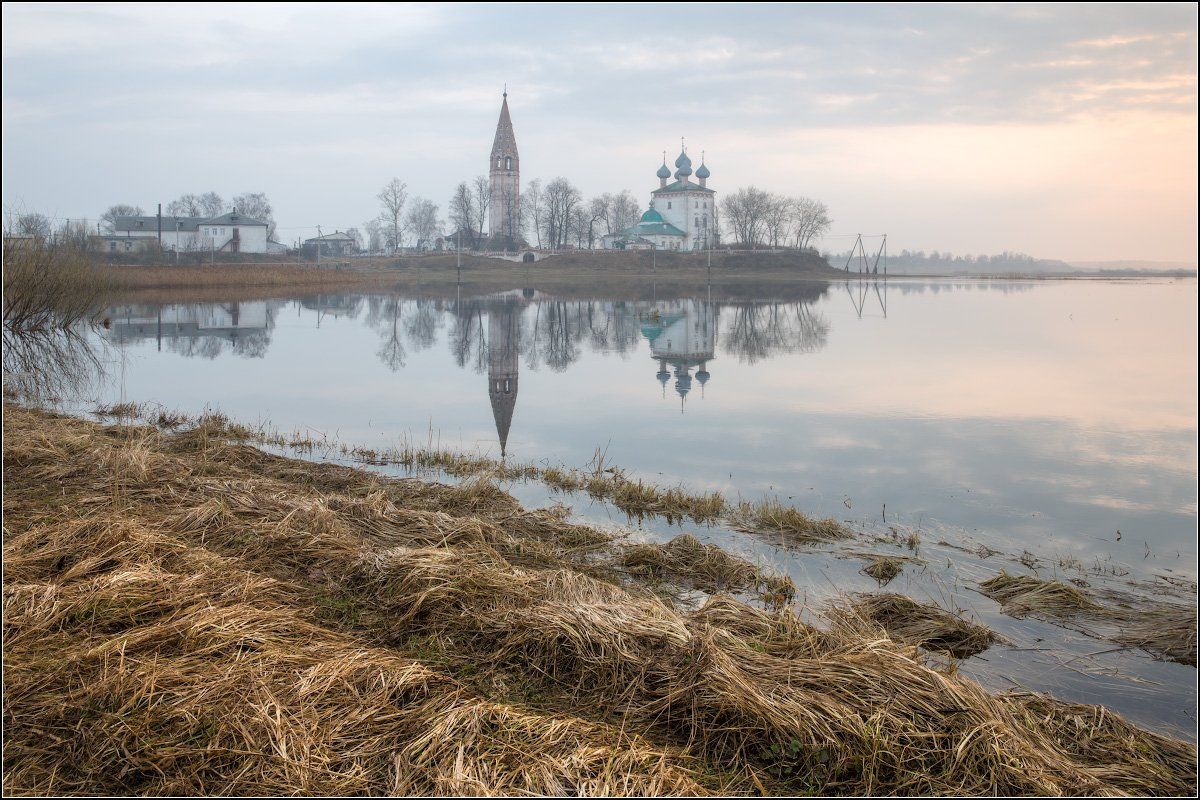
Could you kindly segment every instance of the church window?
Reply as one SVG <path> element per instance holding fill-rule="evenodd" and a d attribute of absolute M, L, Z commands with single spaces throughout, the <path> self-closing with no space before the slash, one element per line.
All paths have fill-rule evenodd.
<path fill-rule="evenodd" d="M 672 208 L 672 204 L 671 201 L 668 201 L 668 209 L 670 209 Z"/>
<path fill-rule="evenodd" d="M 505 170 L 512 170 L 512 161 L 511 157 L 505 157 Z"/>

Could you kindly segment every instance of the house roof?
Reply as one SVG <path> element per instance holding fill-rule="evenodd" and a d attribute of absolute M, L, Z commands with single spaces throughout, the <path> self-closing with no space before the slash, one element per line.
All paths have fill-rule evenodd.
<path fill-rule="evenodd" d="M 265 222 L 234 212 L 231 212 L 214 217 L 184 216 L 162 216 L 162 231 L 196 232 L 201 225 L 268 226 Z M 154 215 L 147 216 L 118 216 L 113 219 L 113 231 L 120 233 L 157 233 L 158 218 Z"/>
<path fill-rule="evenodd" d="M 346 233 L 338 231 L 333 233 L 311 238 L 305 240 L 305 243 L 321 241 L 353 241 L 353 238 Z"/>
<path fill-rule="evenodd" d="M 701 187 L 699 184 L 690 182 L 686 183 L 678 180 L 664 187 L 653 190 L 652 194 L 687 192 L 698 192 L 702 193 L 715 194 L 715 190 L 705 187 Z"/>
<path fill-rule="evenodd" d="M 158 216 L 120 216 L 113 218 L 113 232 L 152 233 L 157 233 L 158 227 Z M 174 231 L 195 232 L 206 218 L 200 217 L 162 216 L 162 231 Z"/>
<path fill-rule="evenodd" d="M 259 226 L 268 227 L 268 223 L 245 215 L 235 211 L 230 212 L 214 217 L 201 220 L 200 224 L 232 225 L 243 226 Z"/>

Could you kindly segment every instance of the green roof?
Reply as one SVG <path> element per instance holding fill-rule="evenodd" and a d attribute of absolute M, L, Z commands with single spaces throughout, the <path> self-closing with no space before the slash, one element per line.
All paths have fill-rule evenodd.
<path fill-rule="evenodd" d="M 635 237 L 653 235 L 663 235 L 686 236 L 685 232 L 666 222 L 658 221 L 660 222 L 641 222 L 621 232 L 623 236 L 631 236 Z"/>
<path fill-rule="evenodd" d="M 698 192 L 714 194 L 715 191 L 706 187 L 701 187 L 699 184 L 691 182 L 685 183 L 682 181 L 676 181 L 664 187 L 654 190 L 652 194 L 694 191 Z"/>

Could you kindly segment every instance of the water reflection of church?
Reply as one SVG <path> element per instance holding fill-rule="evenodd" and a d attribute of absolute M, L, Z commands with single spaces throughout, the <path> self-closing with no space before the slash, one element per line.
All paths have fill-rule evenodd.
<path fill-rule="evenodd" d="M 674 375 L 674 388 L 681 401 L 681 408 L 693 386 L 693 380 L 700 385 L 702 392 L 710 377 L 706 364 L 714 358 L 717 334 L 717 311 L 712 304 L 696 299 L 685 299 L 657 303 L 649 310 L 639 315 L 642 333 L 649 342 L 652 357 L 660 363 L 656 377 L 663 388 L 664 398 L 668 381 Z"/>

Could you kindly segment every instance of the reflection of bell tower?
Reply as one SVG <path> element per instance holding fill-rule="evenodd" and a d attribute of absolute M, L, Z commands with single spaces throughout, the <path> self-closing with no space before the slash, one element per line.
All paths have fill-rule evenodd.
<path fill-rule="evenodd" d="M 518 362 L 520 313 L 518 303 L 506 302 L 490 307 L 488 315 L 488 365 L 489 395 L 503 458 L 506 454 L 506 447 L 518 389 Z"/>

